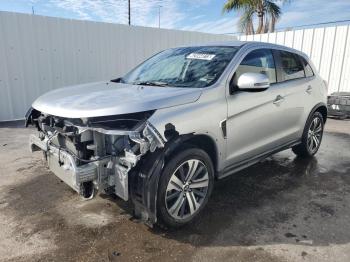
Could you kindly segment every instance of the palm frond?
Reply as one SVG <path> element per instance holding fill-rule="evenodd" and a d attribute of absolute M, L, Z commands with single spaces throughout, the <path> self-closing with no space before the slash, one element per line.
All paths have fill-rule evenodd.
<path fill-rule="evenodd" d="M 253 20 L 253 15 L 255 11 L 254 9 L 250 8 L 246 8 L 243 14 L 240 18 L 238 24 L 239 29 L 247 34 L 252 34 L 254 33 Z"/>
<path fill-rule="evenodd" d="M 253 0 L 227 0 L 227 1 L 224 5 L 222 11 L 223 13 L 232 11 L 233 10 L 238 10 L 247 8 L 251 6 L 252 6 Z"/>
<path fill-rule="evenodd" d="M 277 20 L 281 15 L 282 14 L 281 9 L 277 4 L 272 1 L 267 1 L 269 0 L 265 1 L 265 8 L 266 12 L 269 16 L 273 17 Z"/>

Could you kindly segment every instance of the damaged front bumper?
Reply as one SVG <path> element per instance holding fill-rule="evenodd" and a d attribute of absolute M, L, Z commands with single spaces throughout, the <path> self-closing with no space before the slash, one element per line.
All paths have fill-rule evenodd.
<path fill-rule="evenodd" d="M 96 126 L 90 123 L 73 123 L 64 119 L 59 119 L 39 113 L 34 114 L 31 112 L 26 116 L 28 124 L 36 125 L 39 131 L 39 135 L 31 135 L 29 144 L 31 151 L 43 151 L 49 168 L 52 172 L 74 190 L 86 198 L 92 198 L 97 191 L 116 194 L 125 201 L 132 200 L 135 208 L 135 214 L 150 224 L 156 223 L 156 199 L 159 175 L 164 165 L 164 154 L 165 142 L 160 134 L 147 120 L 141 121 L 135 126 L 129 129 L 123 128 L 106 128 L 100 125 Z"/>
<path fill-rule="evenodd" d="M 98 166 L 102 163 L 96 162 L 88 163 L 77 167 L 74 157 L 68 153 L 56 147 L 50 145 L 47 138 L 42 140 L 36 135 L 30 135 L 30 148 L 31 152 L 41 150 L 45 153 L 45 157 L 47 161 L 48 166 L 51 171 L 74 190 L 79 193 L 81 193 L 82 186 L 84 182 L 95 181 L 98 177 Z"/>

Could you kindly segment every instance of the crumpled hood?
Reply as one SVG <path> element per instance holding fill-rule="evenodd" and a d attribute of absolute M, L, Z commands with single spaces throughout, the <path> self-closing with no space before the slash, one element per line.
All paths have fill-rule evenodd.
<path fill-rule="evenodd" d="M 125 84 L 109 82 L 98 82 L 62 88 L 51 91 L 39 97 L 32 105 L 33 108 L 47 114 L 63 117 L 72 118 L 78 118 L 93 117 L 132 113 L 170 107 L 194 102 L 200 97 L 202 90 L 195 88 L 181 88 L 165 87 L 143 86 Z"/>

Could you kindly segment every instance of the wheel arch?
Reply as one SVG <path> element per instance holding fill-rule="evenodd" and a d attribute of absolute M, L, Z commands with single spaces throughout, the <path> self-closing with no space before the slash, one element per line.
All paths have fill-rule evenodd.
<path fill-rule="evenodd" d="M 130 192 L 131 198 L 134 204 L 134 214 L 141 219 L 147 224 L 151 226 L 157 222 L 157 194 L 161 172 L 168 160 L 176 153 L 188 147 L 194 146 L 203 150 L 207 153 L 212 161 L 214 169 L 214 177 L 217 174 L 216 170 L 218 159 L 217 148 L 213 138 L 208 135 L 202 134 L 192 134 L 194 133 L 179 135 L 175 132 L 172 132 L 172 136 L 165 144 L 164 148 L 159 148 L 154 152 L 149 152 L 138 164 L 132 171 L 129 176 Z"/>
<path fill-rule="evenodd" d="M 170 158 L 173 154 L 177 153 L 178 151 L 191 146 L 201 149 L 207 153 L 211 160 L 214 168 L 215 173 L 217 173 L 218 164 L 219 158 L 217 146 L 213 138 L 208 135 L 204 134 L 192 134 L 188 135 L 181 135 L 176 139 L 172 142 L 172 146 L 169 146 L 170 150 L 166 152 L 165 157 L 166 155 L 166 160 Z"/>
<path fill-rule="evenodd" d="M 328 111 L 327 107 L 325 103 L 318 103 L 318 104 L 314 106 L 310 113 L 308 117 L 308 119 L 316 112 L 320 112 L 322 115 L 324 122 L 325 123 L 326 123 Z"/>

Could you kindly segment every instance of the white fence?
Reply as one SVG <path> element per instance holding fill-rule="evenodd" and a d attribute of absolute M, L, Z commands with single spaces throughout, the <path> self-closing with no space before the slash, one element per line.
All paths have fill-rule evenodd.
<path fill-rule="evenodd" d="M 320 28 L 315 28 L 298 30 L 282 32 L 262 34 L 258 35 L 240 36 L 240 40 L 245 41 L 257 41 L 274 43 L 283 45 L 300 50 L 307 54 L 312 60 L 323 79 L 326 80 L 329 86 L 329 93 L 346 91 L 350 93 L 350 38 L 349 25 L 343 25 L 341 26 L 336 26 Z"/>
<path fill-rule="evenodd" d="M 159 51 L 167 48 L 185 44 L 213 41 L 236 40 L 236 37 L 225 35 L 219 35 L 131 26 L 104 23 L 81 21 L 5 12 L 0 12 L 0 121 L 18 119 L 22 119 L 33 100 L 41 94 L 55 88 L 80 83 L 111 79 L 115 78 L 123 74 L 146 58 Z"/>

